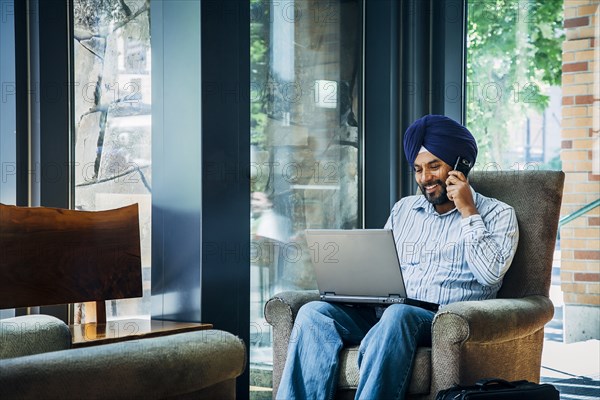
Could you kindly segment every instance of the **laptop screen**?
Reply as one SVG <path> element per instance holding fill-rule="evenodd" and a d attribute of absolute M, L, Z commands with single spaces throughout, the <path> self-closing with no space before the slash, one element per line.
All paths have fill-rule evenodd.
<path fill-rule="evenodd" d="M 326 229 L 306 229 L 307 243 L 315 270 L 318 288 L 321 294 L 332 294 L 345 296 L 389 297 L 387 296 L 407 297 L 392 231 L 388 229 L 372 229 L 348 230 Z"/>

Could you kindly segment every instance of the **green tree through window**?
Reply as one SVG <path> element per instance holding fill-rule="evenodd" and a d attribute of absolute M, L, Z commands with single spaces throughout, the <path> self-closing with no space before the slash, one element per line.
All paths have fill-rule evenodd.
<path fill-rule="evenodd" d="M 561 85 L 562 43 L 564 36 L 562 25 L 562 0 L 491 0 L 468 2 L 467 75 L 467 125 L 477 139 L 480 149 L 478 168 L 485 168 L 486 164 L 494 163 L 504 167 L 516 160 L 507 156 L 511 132 L 523 127 L 531 113 L 540 113 L 549 105 L 548 87 Z"/>

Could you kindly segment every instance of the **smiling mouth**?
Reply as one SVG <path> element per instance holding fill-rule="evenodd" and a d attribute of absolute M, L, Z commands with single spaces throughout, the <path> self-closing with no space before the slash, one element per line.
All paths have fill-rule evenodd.
<path fill-rule="evenodd" d="M 435 191 L 437 189 L 438 185 L 439 184 L 433 184 L 431 185 L 425 185 L 424 187 L 427 193 L 431 193 Z"/>
<path fill-rule="evenodd" d="M 444 204 L 450 201 L 447 196 L 446 185 L 440 180 L 431 180 L 425 184 L 418 184 L 420 190 L 427 200 L 428 201 L 435 206 L 436 205 Z"/>

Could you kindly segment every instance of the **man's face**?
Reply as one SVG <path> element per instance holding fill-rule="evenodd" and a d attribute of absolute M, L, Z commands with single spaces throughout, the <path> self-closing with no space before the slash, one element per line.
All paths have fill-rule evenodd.
<path fill-rule="evenodd" d="M 448 172 L 453 168 L 427 151 L 418 154 L 414 163 L 415 179 L 420 189 L 428 201 L 434 206 L 444 204 L 450 202 L 447 196 L 445 180 L 448 178 Z"/>

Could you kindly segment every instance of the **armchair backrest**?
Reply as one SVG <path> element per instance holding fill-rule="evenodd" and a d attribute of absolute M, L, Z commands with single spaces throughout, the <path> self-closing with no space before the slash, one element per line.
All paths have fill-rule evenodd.
<path fill-rule="evenodd" d="M 561 206 L 564 180 L 564 173 L 560 171 L 511 171 L 507 172 L 487 171 L 473 171 L 469 177 L 469 181 L 475 190 L 485 196 L 495 198 L 512 206 L 515 210 L 519 226 L 519 241 L 518 248 L 511 266 L 504 279 L 503 284 L 498 294 L 499 298 L 517 298 L 533 295 L 549 295 L 551 272 Z"/>

